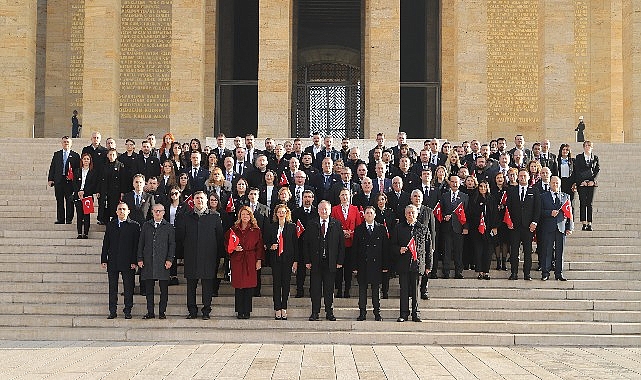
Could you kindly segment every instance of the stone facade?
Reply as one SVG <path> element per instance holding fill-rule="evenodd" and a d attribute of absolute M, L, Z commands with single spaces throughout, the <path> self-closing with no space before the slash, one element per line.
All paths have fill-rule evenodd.
<path fill-rule="evenodd" d="M 37 16 L 37 1 L 13 0 L 0 2 L 3 12 L 0 28 L 4 36 L 0 50 L 0 71 L 5 79 L 0 85 L 4 97 L 0 103 L 0 125 L 5 136 L 39 136 L 51 137 L 69 133 L 71 111 L 78 108 L 85 130 L 101 130 L 104 136 L 141 138 L 148 131 L 160 134 L 171 130 L 178 138 L 213 136 L 215 108 L 217 0 L 53 0 Z M 631 142 L 641 139 L 641 0 L 441 0 L 441 136 L 455 141 L 475 137 L 487 139 L 523 132 L 530 141 L 545 137 L 555 141 L 572 141 L 578 116 L 585 116 L 588 138 L 598 141 Z M 364 138 L 372 138 L 380 130 L 392 136 L 400 126 L 400 0 L 367 0 L 363 2 L 362 32 L 363 112 Z M 259 1 L 258 136 L 288 137 L 291 133 L 293 73 L 295 65 L 295 0 Z M 123 32 L 136 34 L 144 46 L 159 47 L 142 66 L 129 65 L 123 45 L 131 42 Z M 122 82 L 129 76 L 144 81 L 148 79 L 161 94 L 151 96 L 138 88 L 142 101 Z M 166 53 L 158 40 L 170 27 Z M 138 18 L 136 9 L 126 8 L 130 4 L 143 4 Z M 46 48 L 40 52 L 35 48 L 46 40 Z M 149 16 L 150 8 L 165 9 Z M 126 9 L 135 15 L 123 20 Z M 38 40 L 37 33 L 47 34 Z"/>

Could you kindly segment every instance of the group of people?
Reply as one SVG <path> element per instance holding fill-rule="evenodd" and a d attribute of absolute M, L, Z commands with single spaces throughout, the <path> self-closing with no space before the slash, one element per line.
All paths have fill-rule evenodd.
<path fill-rule="evenodd" d="M 197 138 L 181 145 L 170 132 L 164 135 L 160 147 L 151 133 L 136 152 L 136 142 L 127 138 L 125 151 L 119 154 L 111 137 L 103 148 L 100 133 L 94 132 L 80 155 L 71 150 L 72 139 L 63 136 L 61 150 L 54 153 L 49 172 L 49 185 L 55 187 L 58 223 L 71 223 L 76 209 L 78 239 L 88 238 L 90 219 L 84 200 L 97 198 L 99 224 L 106 224 L 101 263 L 109 274 L 109 318 L 116 318 L 118 275 L 124 280 L 125 318 L 131 318 L 136 272 L 140 275 L 140 293 L 147 295 L 147 318 L 154 318 L 154 286 L 157 279 L 161 290 L 159 317 L 165 319 L 168 286 L 178 284 L 177 267 L 183 264 L 187 287 L 188 319 L 199 317 L 195 291 L 200 280 L 202 291 L 200 317 L 210 319 L 212 297 L 217 296 L 221 280 L 229 280 L 235 291 L 235 306 L 238 319 L 250 318 L 253 297 L 261 295 L 261 267 L 271 266 L 275 320 L 286 320 L 290 288 L 294 280 L 297 298 L 305 297 L 305 279 L 310 276 L 311 320 L 318 320 L 323 297 L 326 320 L 334 320 L 333 298 L 350 298 L 353 277 L 358 282 L 359 320 L 367 319 L 367 292 L 370 287 L 375 320 L 381 320 L 380 298 L 388 298 L 390 278 L 398 277 L 400 288 L 400 309 L 398 321 L 420 321 L 418 298 L 429 299 L 428 280 L 439 278 L 438 267 L 442 261 L 441 278 L 463 278 L 464 269 L 475 270 L 478 279 L 489 280 L 492 257 L 496 257 L 496 270 L 511 270 L 509 280 L 518 280 L 520 256 L 523 251 L 523 278 L 531 281 L 533 243 L 536 239 L 542 281 L 554 274 L 557 280 L 566 281 L 562 272 L 564 238 L 573 231 L 571 206 L 575 190 L 579 193 L 582 230 L 592 231 L 592 202 L 600 166 L 591 141 L 583 142 L 583 152 L 573 158 L 569 144 L 561 144 L 557 155 L 551 152 L 549 140 L 534 143 L 529 149 L 522 135 L 515 135 L 513 148 L 508 150 L 504 137 L 484 143 L 474 139 L 457 145 L 428 138 L 419 153 L 407 145 L 405 132 L 398 132 L 395 146 L 386 146 L 385 135 L 378 133 L 375 146 L 364 154 L 346 138 L 335 149 L 333 136 L 313 135 L 311 146 L 303 147 L 300 138 L 281 144 L 266 138 L 263 151 L 256 148 L 254 135 L 234 138 L 234 150 L 226 147 L 226 135 L 218 134 L 215 147 L 203 147 Z"/>

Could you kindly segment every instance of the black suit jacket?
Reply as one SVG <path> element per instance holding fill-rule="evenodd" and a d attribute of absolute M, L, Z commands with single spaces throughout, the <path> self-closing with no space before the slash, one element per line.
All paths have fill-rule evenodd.
<path fill-rule="evenodd" d="M 342 189 L 345 188 L 345 184 L 341 181 L 334 183 L 331 188 L 331 197 L 330 201 L 333 206 L 340 204 L 339 196 Z M 354 182 L 350 182 L 350 193 L 351 195 L 350 200 L 353 205 L 353 201 L 352 199 L 355 195 L 359 193 L 361 189 L 360 185 Z"/>
<path fill-rule="evenodd" d="M 525 201 L 521 203 L 520 196 L 520 186 L 508 187 L 507 198 L 507 206 L 515 229 L 523 227 L 526 228 L 533 222 L 538 224 L 540 216 L 541 208 L 540 194 L 538 190 L 532 187 L 528 187 L 526 191 Z"/>
<path fill-rule="evenodd" d="M 469 200 L 469 196 L 461 191 L 458 192 L 458 197 L 454 203 L 452 203 L 451 195 L 451 191 L 446 191 L 441 195 L 440 200 L 442 211 L 443 216 L 451 215 L 450 223 L 447 223 L 451 225 L 451 230 L 455 233 L 461 234 L 463 229 L 468 229 L 468 223 L 461 224 L 457 216 L 453 213 L 457 206 L 461 203 L 463 203 L 463 209 L 467 212 Z M 440 232 L 441 231 L 445 231 L 449 232 L 450 230 L 441 228 Z M 442 222 L 445 224 L 445 221 Z"/>
<path fill-rule="evenodd" d="M 160 161 L 155 154 L 151 154 L 146 160 L 142 154 L 139 154 L 136 158 L 136 172 L 132 174 L 142 174 L 145 176 L 145 180 L 153 176 L 158 177 L 160 174 Z"/>
<path fill-rule="evenodd" d="M 99 178 L 96 170 L 89 170 L 85 179 L 84 192 L 84 197 L 90 196 L 97 192 L 98 188 Z M 78 169 L 78 173 L 74 172 L 75 175 L 73 183 L 73 188 L 74 196 L 78 197 L 77 196 L 78 192 L 82 184 L 82 174 L 81 169 Z"/>
<path fill-rule="evenodd" d="M 392 190 L 386 194 L 387 196 L 387 206 L 395 212 L 397 216 L 397 219 L 401 220 L 405 220 L 404 214 L 404 210 L 407 205 L 411 202 L 409 193 L 402 190 L 399 198 L 396 193 Z"/>
<path fill-rule="evenodd" d="M 72 150 L 70 150 L 67 159 L 66 168 L 63 168 L 63 151 L 59 150 L 54 153 L 51 161 L 49 170 L 48 175 L 48 181 L 54 181 L 54 187 L 67 182 L 66 175 L 70 165 L 76 178 L 78 171 L 79 173 L 80 161 L 80 155 Z"/>
<path fill-rule="evenodd" d="M 222 148 L 216 147 L 211 150 L 217 157 L 218 158 L 217 165 L 218 167 L 223 168 L 223 164 L 225 156 L 226 157 L 232 157 L 234 153 L 230 150 L 226 148 Z M 221 154 L 221 149 L 222 151 L 222 157 Z"/>
<path fill-rule="evenodd" d="M 327 227 L 325 238 L 327 241 L 327 251 L 326 253 L 330 272 L 336 272 L 336 265 L 342 265 L 345 257 L 344 234 L 340 222 L 330 217 Z M 311 264 L 311 270 L 318 270 L 321 265 L 321 254 L 320 250 L 322 237 L 321 236 L 321 228 L 320 219 L 317 217 L 308 222 L 305 233 L 303 238 L 304 242 L 304 260 L 305 264 Z"/>
<path fill-rule="evenodd" d="M 124 194 L 121 200 L 128 205 L 130 211 L 129 218 L 135 221 L 140 225 L 145 224 L 143 223 L 152 218 L 152 213 L 151 211 L 155 201 L 154 197 L 150 194 L 145 192 L 142 193 L 142 202 L 139 208 L 135 204 L 134 192 L 131 191 Z"/>
<path fill-rule="evenodd" d="M 356 206 L 360 208 L 362 207 L 363 209 L 368 206 L 375 206 L 376 202 L 376 195 L 373 191 L 370 193 L 369 200 L 367 198 L 363 192 L 363 191 L 358 192 L 353 198 L 351 203 Z"/>
<path fill-rule="evenodd" d="M 279 257 L 278 250 L 272 250 L 271 247 L 274 244 L 278 244 L 278 230 L 279 226 L 277 222 L 272 222 L 265 226 L 263 237 L 264 242 L 267 247 L 267 252 L 271 263 L 282 262 L 288 263 L 288 265 L 292 265 L 293 262 L 298 261 L 299 255 L 299 247 L 295 224 L 290 222 L 285 223 L 282 234 L 283 238 L 283 251 Z"/>
<path fill-rule="evenodd" d="M 192 193 L 198 191 L 205 191 L 205 184 L 210 175 L 210 172 L 202 166 L 199 166 L 196 176 L 197 177 L 193 177 L 192 172 L 192 166 L 184 168 L 183 173 L 187 173 L 189 177 L 189 185 L 191 189 Z"/>
<path fill-rule="evenodd" d="M 322 170 L 322 163 L 323 159 L 328 155 L 326 148 L 322 148 L 318 153 L 315 158 L 313 162 L 313 164 L 317 169 Z M 332 160 L 334 162 L 341 158 L 340 152 L 334 148 L 332 148 L 329 152 L 329 156 Z"/>
<path fill-rule="evenodd" d="M 311 186 L 315 188 L 316 192 L 315 197 L 315 201 L 319 202 L 323 200 L 331 201 L 331 189 L 334 184 L 341 181 L 340 175 L 335 174 L 331 174 L 329 179 L 330 185 L 327 191 L 324 186 L 325 177 L 322 172 L 313 177 L 310 182 Z"/>
<path fill-rule="evenodd" d="M 137 264 L 137 254 L 140 232 L 140 225 L 136 222 L 128 218 L 126 221 L 122 222 L 120 228 L 118 225 L 118 218 L 115 218 L 107 224 L 103 241 L 101 257 L 101 263 L 107 263 L 107 271 L 122 271 L 131 270 L 131 264 Z"/>
<path fill-rule="evenodd" d="M 382 224 L 374 222 L 373 232 L 370 234 L 367 229 L 367 223 L 363 222 L 355 228 L 351 254 L 354 258 L 354 267 L 358 272 L 358 281 L 360 285 L 371 284 L 380 284 L 382 279 L 382 271 L 389 268 L 389 240 L 386 229 Z"/>
<path fill-rule="evenodd" d="M 92 161 L 94 169 L 99 171 L 104 165 L 105 162 L 107 161 L 106 154 L 108 150 L 104 146 L 100 145 L 94 149 L 95 148 L 91 145 L 82 148 L 81 156 L 88 152 L 92 157 Z"/>

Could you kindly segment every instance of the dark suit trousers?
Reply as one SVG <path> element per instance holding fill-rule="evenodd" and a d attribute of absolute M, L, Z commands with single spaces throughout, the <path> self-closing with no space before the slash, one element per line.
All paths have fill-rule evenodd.
<path fill-rule="evenodd" d="M 302 260 L 298 260 L 299 264 L 297 268 L 296 275 L 296 283 L 297 293 L 301 293 L 301 295 L 304 291 L 304 285 L 307 274 L 307 269 Z"/>
<path fill-rule="evenodd" d="M 364 282 L 359 282 L 359 300 L 358 305 L 361 313 L 365 314 L 367 307 L 367 295 L 368 283 Z M 380 314 L 380 297 L 379 284 L 371 284 L 371 289 L 373 308 L 374 314 Z"/>
<path fill-rule="evenodd" d="M 446 226 L 441 229 L 443 236 L 444 253 L 443 258 L 443 273 L 448 275 L 451 268 L 451 261 L 454 260 L 454 265 L 455 273 L 458 274 L 462 273 L 462 261 L 463 239 L 463 235 L 452 231 L 450 226 Z"/>
<path fill-rule="evenodd" d="M 75 200 L 75 205 L 77 217 L 77 231 L 79 235 L 81 234 L 88 235 L 90 224 L 90 218 L 91 214 L 84 214 L 83 206 L 81 200 Z"/>
<path fill-rule="evenodd" d="M 240 314 L 244 314 L 249 315 L 252 311 L 252 299 L 255 288 L 235 288 L 235 311 Z"/>
<path fill-rule="evenodd" d="M 474 233 L 470 235 L 471 240 L 471 244 L 474 251 L 476 270 L 476 272 L 489 273 L 490 269 L 491 254 L 491 250 L 490 241 L 482 236 L 480 233 Z"/>
<path fill-rule="evenodd" d="M 327 260 L 322 260 L 319 268 L 312 266 L 310 273 L 310 289 L 312 305 L 312 313 L 318 314 L 320 311 L 320 306 L 321 294 L 323 295 L 325 307 L 325 311 L 328 315 L 333 314 L 333 299 L 334 295 L 335 273 L 330 270 Z"/>
<path fill-rule="evenodd" d="M 345 247 L 345 257 L 344 262 L 342 268 L 338 268 L 336 272 L 335 279 L 335 288 L 342 292 L 343 280 L 345 284 L 345 290 L 347 291 L 351 288 L 352 280 L 352 273 L 353 267 L 351 253 L 351 247 Z"/>
<path fill-rule="evenodd" d="M 109 295 L 109 308 L 110 314 L 115 314 L 117 309 L 118 293 L 118 280 L 119 274 L 122 278 L 124 295 L 124 307 L 123 312 L 126 314 L 131 312 L 133 305 L 134 277 L 134 270 L 127 270 L 125 271 L 108 271 Z"/>
<path fill-rule="evenodd" d="M 545 233 L 540 236 L 542 247 L 540 251 L 542 251 L 542 256 L 541 260 L 543 263 L 541 272 L 542 276 L 549 276 L 553 258 L 555 262 L 555 278 L 558 278 L 562 276 L 563 261 L 563 254 L 565 239 L 565 235 L 557 230 L 551 233 Z"/>
<path fill-rule="evenodd" d="M 406 319 L 410 315 L 409 300 L 411 297 L 411 316 L 418 316 L 420 312 L 418 308 L 418 286 L 419 274 L 416 272 L 409 272 L 407 273 L 398 273 L 400 289 L 400 316 Z"/>
<path fill-rule="evenodd" d="M 532 241 L 533 235 L 528 226 L 524 226 L 520 227 L 516 227 L 512 230 L 510 230 L 510 236 L 511 246 L 510 259 L 511 273 L 516 274 L 518 273 L 519 259 L 519 248 L 522 243 L 523 248 L 524 258 L 523 271 L 524 275 L 530 275 L 532 263 Z"/>
<path fill-rule="evenodd" d="M 202 293 L 201 298 L 203 306 L 202 311 L 203 314 L 209 314 L 212 308 L 211 308 L 213 288 L 213 279 L 201 279 Z M 188 310 L 190 315 L 195 315 L 199 312 L 196 304 L 196 290 L 198 282 L 198 279 L 187 279 L 187 304 Z"/>
<path fill-rule="evenodd" d="M 147 313 L 150 315 L 154 315 L 154 289 L 156 280 L 150 279 L 144 281 L 145 285 L 147 306 Z M 167 306 L 168 300 L 168 280 L 158 280 L 160 291 L 160 295 L 159 314 L 165 314 Z"/>
<path fill-rule="evenodd" d="M 73 189 L 72 182 L 63 179 L 60 183 L 54 186 L 56 202 L 57 217 L 57 221 L 70 223 L 73 219 L 74 209 L 74 204 L 72 195 L 73 193 Z"/>
<path fill-rule="evenodd" d="M 593 209 L 592 205 L 594 193 L 594 187 L 588 186 L 578 186 L 577 191 L 579 196 L 580 206 L 580 221 L 592 222 Z"/>
<path fill-rule="evenodd" d="M 273 291 L 274 310 L 287 309 L 287 305 L 290 291 L 291 279 L 291 268 L 292 266 L 289 261 L 280 261 L 272 260 Z"/>
<path fill-rule="evenodd" d="M 101 196 L 98 200 L 98 207 L 97 220 L 106 223 L 109 221 L 109 218 L 104 215 L 107 213 L 106 209 L 106 205 L 105 196 Z"/>

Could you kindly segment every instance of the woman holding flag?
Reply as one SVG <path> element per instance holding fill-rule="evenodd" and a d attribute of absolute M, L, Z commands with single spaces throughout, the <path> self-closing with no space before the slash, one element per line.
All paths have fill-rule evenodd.
<path fill-rule="evenodd" d="M 269 226 L 265 232 L 264 238 L 272 269 L 273 285 L 273 296 L 275 315 L 275 320 L 287 320 L 287 306 L 290 290 L 291 274 L 296 272 L 297 268 L 297 261 L 299 250 L 297 239 L 297 229 L 295 224 L 291 220 L 291 210 L 284 204 L 280 204 L 275 207 L 273 221 Z"/>
<path fill-rule="evenodd" d="M 498 231 L 494 238 L 495 246 L 495 254 L 497 262 L 496 270 L 500 270 L 507 271 L 506 263 L 509 256 L 509 230 L 507 226 L 503 221 L 505 217 L 507 198 L 507 188 L 508 190 L 507 180 L 502 172 L 498 172 L 495 177 L 496 188 L 494 192 L 497 203 L 497 211 Z"/>
<path fill-rule="evenodd" d="M 249 319 L 252 308 L 252 301 L 254 289 L 257 285 L 257 271 L 261 268 L 265 253 L 262 234 L 254 217 L 251 208 L 247 206 L 242 206 L 239 210 L 237 219 L 233 227 L 228 231 L 226 239 L 227 243 L 227 251 L 230 256 L 231 274 L 231 283 L 235 290 L 235 309 L 238 319 Z"/>
<path fill-rule="evenodd" d="M 388 238 L 396 225 L 396 213 L 391 209 L 387 207 L 387 197 L 385 193 L 378 193 L 376 197 L 375 213 L 376 211 L 375 221 L 383 225 L 386 229 Z M 394 271 L 394 267 L 390 264 L 389 271 L 383 273 L 381 285 L 381 299 L 388 299 L 389 285 L 389 281 Z"/>
<path fill-rule="evenodd" d="M 74 198 L 77 216 L 77 230 L 78 234 L 77 239 L 88 239 L 88 235 L 90 224 L 90 214 L 94 212 L 93 201 L 93 194 L 98 179 L 93 168 L 92 156 L 88 153 L 83 153 L 81 159 L 81 165 L 80 172 L 74 178 L 73 182 Z"/>
<path fill-rule="evenodd" d="M 469 225 L 469 234 L 475 257 L 477 278 L 479 279 L 491 280 L 489 275 L 491 256 L 491 245 L 493 238 L 497 233 L 497 220 L 498 208 L 494 199 L 490 193 L 489 183 L 486 181 L 481 181 L 478 186 L 478 190 L 472 194 L 468 205 L 467 218 Z"/>

